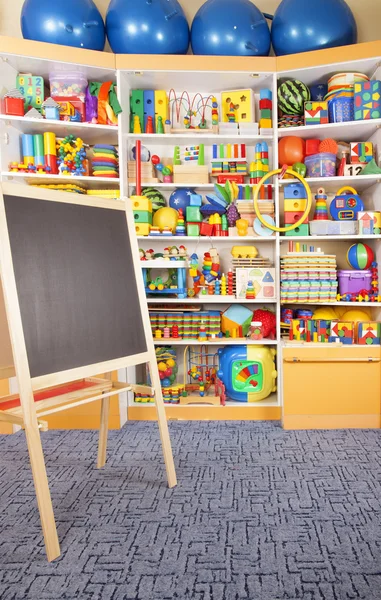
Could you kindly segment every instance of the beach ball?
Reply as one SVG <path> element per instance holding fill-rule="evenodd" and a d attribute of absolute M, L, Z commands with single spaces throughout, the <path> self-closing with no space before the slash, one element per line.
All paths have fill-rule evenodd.
<path fill-rule="evenodd" d="M 168 207 L 164 207 L 166 208 L 161 208 L 154 214 L 153 219 L 153 226 L 161 229 L 161 231 L 165 227 L 169 227 L 174 234 L 177 225 L 178 219 L 178 213 L 175 209 Z"/>
<path fill-rule="evenodd" d="M 273 46 L 276 55 L 285 55 L 333 47 L 353 44 L 357 43 L 357 26 L 352 12 L 347 3 L 343 0 L 282 0 L 275 13 L 271 33 Z"/>
<path fill-rule="evenodd" d="M 352 245 L 349 249 L 347 253 L 347 260 L 349 264 L 353 269 L 358 270 L 369 269 L 371 265 L 374 260 L 374 253 L 372 249 L 367 245 L 362 243 L 357 243 Z"/>
<path fill-rule="evenodd" d="M 186 208 L 190 205 L 190 196 L 196 194 L 195 190 L 191 188 L 178 188 L 170 195 L 169 202 L 169 206 L 177 210 L 182 209 L 185 215 Z"/>
<path fill-rule="evenodd" d="M 271 45 L 271 38 L 268 24 L 262 12 L 249 0 L 208 0 L 201 7 L 196 14 L 193 21 L 191 31 L 191 42 L 193 53 L 197 55 L 242 56 L 268 56 Z"/>
<path fill-rule="evenodd" d="M 109 42 L 114 53 L 138 54 L 186 54 L 189 46 L 189 26 L 183 10 L 178 0 L 111 0 L 106 17 L 106 29 Z"/>
<path fill-rule="evenodd" d="M 25 0 L 21 14 L 21 28 L 23 36 L 26 39 L 94 50 L 103 51 L 105 43 L 105 26 L 101 15 L 93 0 L 65 0 L 64 2 L 48 0 Z"/>
<path fill-rule="evenodd" d="M 279 84 L 277 93 L 279 109 L 286 115 L 304 115 L 304 103 L 310 100 L 311 97 L 310 90 L 302 81 L 289 79 Z"/>
<path fill-rule="evenodd" d="M 279 166 L 281 167 L 285 165 L 291 166 L 296 163 L 303 163 L 305 156 L 305 141 L 301 138 L 294 136 L 285 136 L 287 137 L 281 138 L 278 144 L 279 162 Z"/>

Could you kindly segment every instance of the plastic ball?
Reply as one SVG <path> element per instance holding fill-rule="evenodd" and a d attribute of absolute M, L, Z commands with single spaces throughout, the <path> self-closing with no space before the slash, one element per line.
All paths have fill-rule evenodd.
<path fill-rule="evenodd" d="M 49 0 L 25 0 L 21 14 L 21 26 L 23 37 L 27 39 L 57 44 L 61 45 L 103 51 L 105 43 L 105 27 L 102 17 L 93 0 L 65 0 L 65 2 L 53 2 Z"/>
<path fill-rule="evenodd" d="M 168 167 L 164 167 L 162 170 L 162 174 L 165 176 L 169 176 L 173 173 L 172 172 Z"/>
<path fill-rule="evenodd" d="M 164 207 L 166 208 L 161 208 L 154 214 L 153 219 L 153 226 L 162 229 L 165 227 L 169 227 L 174 234 L 177 224 L 178 218 L 178 214 L 177 210 L 169 207 Z"/>
<path fill-rule="evenodd" d="M 367 310 L 359 309 L 349 309 L 342 315 L 342 319 L 340 319 L 344 321 L 361 322 L 365 322 L 369 320 L 370 318 L 370 314 Z"/>
<path fill-rule="evenodd" d="M 162 372 L 165 372 L 167 368 L 167 367 L 166 363 L 162 362 L 161 361 L 158 365 L 158 370 Z"/>
<path fill-rule="evenodd" d="M 162 172 L 164 168 L 164 165 L 163 164 L 159 162 L 156 166 L 156 169 L 160 172 Z"/>
<path fill-rule="evenodd" d="M 170 377 L 172 374 L 172 368 L 167 368 L 164 372 L 165 377 Z"/>
<path fill-rule="evenodd" d="M 315 320 L 328 320 L 337 319 L 337 316 L 334 309 L 331 307 L 318 307 L 314 312 L 312 319 Z"/>
<path fill-rule="evenodd" d="M 166 363 L 168 367 L 173 367 L 171 368 L 175 367 L 175 363 L 176 364 L 174 359 L 168 359 L 166 362 Z"/>
<path fill-rule="evenodd" d="M 374 259 L 374 253 L 372 249 L 367 245 L 362 243 L 357 243 L 352 245 L 349 249 L 347 253 L 347 260 L 350 266 L 354 269 L 358 270 L 369 269 Z"/>
<path fill-rule="evenodd" d="M 238 56 L 267 56 L 270 50 L 271 40 L 268 24 L 262 12 L 249 0 L 207 0 L 197 12 L 192 24 L 191 33 L 191 43 L 194 54 L 199 55 Z"/>
<path fill-rule="evenodd" d="M 276 55 L 284 55 L 310 51 L 320 49 L 353 44 L 357 43 L 357 27 L 353 14 L 345 0 L 315 0 L 311 3 L 304 0 L 282 0 L 275 13 L 272 25 L 272 42 Z"/>
<path fill-rule="evenodd" d="M 279 166 L 281 167 L 285 164 L 289 166 L 293 165 L 295 163 L 303 163 L 305 156 L 305 140 L 295 136 L 286 136 L 280 140 L 278 145 L 279 157 Z"/>
<path fill-rule="evenodd" d="M 142 189 L 142 195 L 150 199 L 151 200 L 153 213 L 154 213 L 161 208 L 166 207 L 166 199 L 160 191 L 155 188 L 146 187 Z"/>
<path fill-rule="evenodd" d="M 171 384 L 171 382 L 169 378 L 167 377 L 162 380 L 162 386 L 165 387 L 169 387 Z"/>
<path fill-rule="evenodd" d="M 164 372 L 160 371 L 159 372 L 159 376 L 160 380 L 164 380 L 165 377 Z"/>
<path fill-rule="evenodd" d="M 289 79 L 279 84 L 277 93 L 279 109 L 285 114 L 290 115 L 304 115 L 304 102 L 310 100 L 311 95 L 309 89 L 302 81 Z"/>
<path fill-rule="evenodd" d="M 152 164 L 156 166 L 156 165 L 160 163 L 160 160 L 159 156 L 155 155 L 153 155 L 151 159 Z"/>
<path fill-rule="evenodd" d="M 171 384 L 173 384 L 176 378 L 176 375 L 173 374 L 169 379 L 170 379 Z"/>
<path fill-rule="evenodd" d="M 196 193 L 194 189 L 190 188 L 177 188 L 171 195 L 169 199 L 169 206 L 177 210 L 182 209 L 185 215 L 186 207 L 190 206 L 190 196 Z"/>
<path fill-rule="evenodd" d="M 109 43 L 114 53 L 141 54 L 186 54 L 189 46 L 189 26 L 183 10 L 178 0 L 155 1 L 139 0 L 111 0 L 106 17 L 106 27 Z"/>
<path fill-rule="evenodd" d="M 144 146 L 141 146 L 141 158 L 142 162 L 149 162 L 151 155 L 150 151 Z M 136 161 L 136 146 L 134 146 L 130 151 L 130 160 Z"/>

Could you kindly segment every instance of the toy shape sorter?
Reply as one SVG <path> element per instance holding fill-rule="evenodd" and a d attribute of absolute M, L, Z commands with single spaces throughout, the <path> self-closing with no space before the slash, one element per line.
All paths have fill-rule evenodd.
<path fill-rule="evenodd" d="M 247 290 L 249 282 L 252 283 L 256 299 L 267 299 L 271 298 L 275 300 L 276 296 L 276 285 L 275 281 L 276 279 L 275 268 L 238 268 L 236 271 L 236 298 L 243 300 L 246 298 Z"/>
<path fill-rule="evenodd" d="M 219 350 L 219 358 L 220 364 L 218 374 L 218 378 L 224 383 L 226 390 L 226 395 L 233 400 L 244 403 L 254 403 L 263 400 L 276 390 L 276 384 L 277 372 L 275 367 L 274 358 L 276 353 L 275 349 L 255 345 L 249 346 L 231 346 Z"/>

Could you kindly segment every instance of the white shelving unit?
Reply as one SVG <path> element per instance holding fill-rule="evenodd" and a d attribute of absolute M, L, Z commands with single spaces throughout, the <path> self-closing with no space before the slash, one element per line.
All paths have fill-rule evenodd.
<path fill-rule="evenodd" d="M 79 123 L 70 123 L 0 115 L 0 180 L 18 183 L 77 183 L 88 188 L 120 188 L 121 195 L 128 197 L 134 192 L 134 186 L 128 182 L 127 165 L 131 149 L 139 138 L 152 153 L 163 159 L 172 157 L 174 145 L 204 143 L 206 165 L 211 161 L 211 145 L 219 143 L 246 143 L 248 163 L 253 159 L 255 144 L 266 141 L 269 148 L 270 168 L 278 167 L 278 140 L 292 134 L 306 139 L 330 137 L 347 142 L 354 141 L 371 141 L 381 150 L 381 119 L 366 121 L 281 129 L 277 129 L 277 85 L 279 79 L 294 77 L 309 85 L 327 79 L 334 73 L 350 70 L 364 72 L 374 79 L 381 78 L 380 56 L 288 70 L 279 70 L 276 59 L 224 59 L 221 64 L 205 56 L 195 69 L 189 66 L 195 57 L 169 57 L 164 65 L 152 58 L 130 56 L 120 60 L 107 61 L 103 54 L 79 51 L 68 60 L 57 50 L 44 57 L 22 56 L 17 51 L 0 49 L 0 69 L 4 91 L 14 88 L 18 72 L 42 75 L 47 83 L 52 70 L 80 70 L 88 80 L 116 82 L 123 113 L 119 117 L 117 127 Z M 258 117 L 259 89 L 271 87 L 273 94 L 273 119 L 274 127 L 272 135 L 218 135 L 209 133 L 139 134 L 130 134 L 129 103 L 131 89 L 171 90 L 181 91 L 187 89 L 192 96 L 198 92 L 215 94 L 220 104 L 221 90 L 254 89 L 256 113 Z M 88 144 L 101 143 L 118 145 L 120 160 L 120 179 L 105 179 L 97 177 L 69 177 L 9 172 L 9 163 L 20 158 L 20 137 L 22 133 L 37 133 L 49 130 L 61 137 L 70 133 L 83 138 Z M 227 271 L 231 263 L 230 246 L 238 243 L 256 245 L 260 254 L 271 259 L 274 264 L 278 285 L 280 277 L 280 256 L 287 251 L 289 241 L 306 242 L 338 255 L 339 268 L 344 268 L 346 252 L 352 240 L 366 240 L 375 252 L 378 263 L 381 264 L 381 236 L 327 236 L 287 237 L 277 234 L 267 238 L 215 237 L 196 238 L 184 236 L 138 238 L 140 247 L 160 251 L 167 245 L 185 244 L 190 254 L 196 251 L 200 256 L 214 245 L 219 251 L 223 268 Z M 226 407 L 196 406 L 170 406 L 167 410 L 171 418 L 185 418 L 194 410 L 199 418 L 231 418 L 280 418 L 282 402 L 282 370 L 278 352 L 278 392 L 256 405 L 247 406 L 236 402 L 228 402 Z M 339 188 L 348 185 L 354 186 L 362 196 L 367 209 L 381 210 L 381 174 L 355 177 L 311 178 L 307 179 L 314 193 L 320 187 L 324 187 L 330 199 Z M 277 318 L 277 337 L 275 341 L 265 340 L 260 343 L 279 349 L 282 343 L 280 332 L 281 303 L 279 299 L 266 301 L 241 301 L 231 297 L 207 297 L 180 299 L 148 298 L 149 305 L 166 304 L 170 306 L 178 304 L 203 306 L 220 310 L 234 303 L 244 304 L 254 309 L 261 306 L 274 308 Z M 191 187 L 205 196 L 215 186 L 211 183 L 182 184 L 158 183 L 153 185 L 168 199 L 175 188 Z M 294 180 L 274 180 L 273 193 L 278 225 L 282 222 L 284 186 Z M 148 405 L 135 404 L 132 397 L 123 400 L 120 408 L 125 420 L 128 409 L 132 418 L 140 418 L 139 413 L 149 409 Z M 369 308 L 373 318 L 381 319 L 380 305 L 368 303 L 340 303 L 330 305 Z M 212 342 L 207 345 L 216 349 L 224 345 L 245 345 L 247 341 L 223 339 Z M 178 340 L 170 343 L 182 353 L 186 344 L 200 346 L 198 341 Z M 134 381 L 140 374 L 130 373 L 119 373 L 120 380 Z M 91 61 L 99 61 L 100 67 L 91 66 Z"/>

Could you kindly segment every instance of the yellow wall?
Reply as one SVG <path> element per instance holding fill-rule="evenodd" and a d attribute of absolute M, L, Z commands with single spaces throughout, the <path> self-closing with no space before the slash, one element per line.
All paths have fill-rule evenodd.
<path fill-rule="evenodd" d="M 371 41 L 379 39 L 379 24 L 381 21 L 381 2 L 377 0 L 346 0 L 354 13 L 358 26 L 360 42 Z M 24 0 L 0 0 L 0 35 L 21 37 L 21 33 L 19 23 L 19 17 Z M 204 4 L 204 0 L 179 0 L 186 13 L 189 22 L 190 24 L 195 14 L 201 5 Z M 279 4 L 279 0 L 256 0 L 255 4 L 262 10 L 268 13 L 273 13 Z M 110 0 L 94 0 L 104 17 L 106 13 Z"/>

